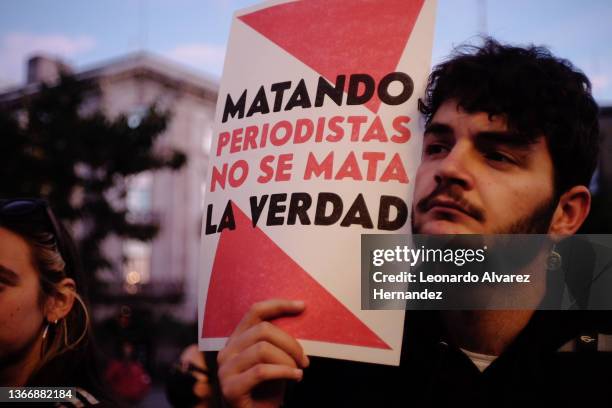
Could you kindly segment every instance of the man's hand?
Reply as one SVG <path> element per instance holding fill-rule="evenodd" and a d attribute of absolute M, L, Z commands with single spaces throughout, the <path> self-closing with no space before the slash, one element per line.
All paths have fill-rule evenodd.
<path fill-rule="evenodd" d="M 245 315 L 230 337 L 225 347 L 218 354 L 219 371 L 218 375 L 224 399 L 234 408 L 277 407 L 282 403 L 284 388 L 284 380 L 301 380 L 303 373 L 301 368 L 308 367 L 309 361 L 300 344 L 293 337 L 274 325 L 269 320 L 289 315 L 301 314 L 305 306 L 302 301 L 270 300 L 255 304 Z M 282 380 L 271 383 L 261 384 L 271 380 Z"/>

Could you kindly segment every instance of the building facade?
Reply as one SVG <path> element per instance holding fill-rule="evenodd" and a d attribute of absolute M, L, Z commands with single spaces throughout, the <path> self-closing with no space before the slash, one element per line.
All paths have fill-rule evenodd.
<path fill-rule="evenodd" d="M 187 163 L 179 170 L 141 173 L 127 180 L 128 192 L 124 203 L 116 203 L 127 207 L 130 217 L 140 220 L 157 221 L 161 228 L 154 241 L 148 243 L 111 236 L 104 241 L 103 250 L 115 265 L 113 270 L 101 271 L 100 278 L 108 282 L 108 305 L 98 305 L 94 311 L 98 321 L 115 313 L 117 304 L 135 302 L 155 304 L 156 313 L 168 313 L 185 322 L 195 321 L 197 314 L 197 282 L 204 186 L 219 82 L 214 78 L 192 72 L 165 59 L 146 53 L 135 53 L 74 73 L 71 67 L 53 58 L 42 56 L 33 57 L 28 62 L 27 85 L 0 93 L 0 104 L 6 105 L 36 91 L 41 82 L 53 84 L 62 72 L 70 72 L 80 79 L 93 80 L 98 85 L 100 92 L 88 97 L 82 107 L 84 112 L 100 109 L 109 118 L 126 115 L 129 127 L 137 127 L 148 107 L 154 104 L 158 109 L 170 111 L 171 117 L 166 130 L 158 139 L 155 149 L 178 148 L 187 155 Z"/>

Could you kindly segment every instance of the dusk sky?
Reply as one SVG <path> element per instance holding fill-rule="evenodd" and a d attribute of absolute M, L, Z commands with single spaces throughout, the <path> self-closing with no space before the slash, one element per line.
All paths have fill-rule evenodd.
<path fill-rule="evenodd" d="M 214 77 L 220 77 L 232 13 L 236 10 L 261 2 L 250 0 L 106 0 L 95 1 L 69 0 L 21 0 L 0 2 L 0 88 L 22 83 L 25 71 L 24 62 L 28 55 L 38 52 L 59 56 L 80 69 L 135 51 L 146 50 L 166 57 Z M 433 64 L 447 56 L 454 46 L 470 40 L 474 41 L 479 33 L 485 32 L 503 41 L 518 44 L 536 43 L 549 46 L 554 53 L 570 60 L 587 74 L 593 83 L 594 95 L 600 104 L 612 106 L 612 2 L 605 0 L 579 1 L 569 0 L 439 0 L 434 42 Z"/>

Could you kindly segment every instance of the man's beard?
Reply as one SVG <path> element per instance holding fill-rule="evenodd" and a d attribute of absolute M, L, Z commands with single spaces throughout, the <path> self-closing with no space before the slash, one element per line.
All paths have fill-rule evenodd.
<path fill-rule="evenodd" d="M 550 197 L 537 206 L 532 213 L 512 222 L 505 226 L 500 227 L 488 233 L 491 234 L 547 234 L 551 223 L 554 212 L 557 206 L 558 202 L 554 197 Z M 420 234 L 421 226 L 415 225 L 415 210 L 414 206 L 411 212 L 411 229 L 413 234 Z"/>
<path fill-rule="evenodd" d="M 521 218 L 513 222 L 509 225 L 494 231 L 493 234 L 547 234 L 556 208 L 558 203 L 559 202 L 552 197 L 542 202 L 530 215 Z"/>
<path fill-rule="evenodd" d="M 444 243 L 446 249 L 450 244 L 460 249 L 471 248 L 480 248 L 484 245 L 489 247 L 487 260 L 471 271 L 477 274 L 483 271 L 499 269 L 502 264 L 507 273 L 517 273 L 524 267 L 530 264 L 546 246 L 546 238 L 558 201 L 553 196 L 543 201 L 529 214 L 493 230 L 477 235 L 454 235 L 453 241 Z M 412 234 L 420 234 L 421 227 L 415 225 L 414 206 L 411 215 Z M 516 234 L 530 234 L 532 237 L 508 237 Z M 487 215 L 483 210 L 483 216 Z"/>

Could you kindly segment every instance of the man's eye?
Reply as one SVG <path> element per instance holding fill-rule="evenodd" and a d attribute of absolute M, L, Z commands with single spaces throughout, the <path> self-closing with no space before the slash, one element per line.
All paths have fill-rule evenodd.
<path fill-rule="evenodd" d="M 495 162 L 508 163 L 512 164 L 515 161 L 512 158 L 505 154 L 498 152 L 492 151 L 494 152 L 489 152 L 485 155 L 487 159 Z"/>
<path fill-rule="evenodd" d="M 444 152 L 447 151 L 447 147 L 441 144 L 437 144 L 433 143 L 435 144 L 430 144 L 426 146 L 425 151 L 426 156 L 436 155 Z"/>

